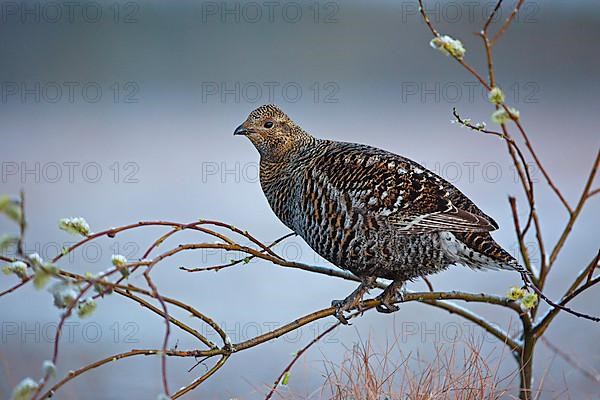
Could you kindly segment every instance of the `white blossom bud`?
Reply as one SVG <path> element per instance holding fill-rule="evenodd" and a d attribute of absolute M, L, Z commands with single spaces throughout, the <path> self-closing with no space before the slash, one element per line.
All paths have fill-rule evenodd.
<path fill-rule="evenodd" d="M 56 367 L 54 363 L 50 360 L 45 360 L 42 365 L 42 375 L 45 376 L 47 375 L 51 377 L 55 377 L 56 375 Z"/>
<path fill-rule="evenodd" d="M 534 292 L 529 292 L 523 296 L 521 300 L 521 304 L 523 308 L 528 309 L 534 308 L 537 303 L 538 299 L 538 295 Z"/>
<path fill-rule="evenodd" d="M 124 266 L 127 262 L 127 260 L 125 256 L 121 255 L 113 255 L 112 258 L 112 263 L 114 266 L 119 268 Z"/>
<path fill-rule="evenodd" d="M 125 256 L 121 255 L 113 255 L 112 258 L 112 264 L 116 267 L 117 267 L 122 276 L 126 278 L 127 277 L 129 276 L 129 269 L 125 266 L 127 262 L 127 260 Z"/>
<path fill-rule="evenodd" d="M 5 266 L 1 269 L 5 275 L 16 274 L 19 278 L 23 279 L 27 277 L 27 264 L 21 261 L 15 261 Z"/>
<path fill-rule="evenodd" d="M 79 317 L 83 319 L 91 315 L 95 310 L 97 306 L 96 302 L 91 298 L 88 298 L 81 300 L 78 305 L 78 309 L 77 312 Z"/>
<path fill-rule="evenodd" d="M 32 395 L 38 387 L 38 383 L 33 380 L 33 379 L 28 377 L 24 379 L 14 388 L 12 393 L 11 400 L 30 400 Z"/>
<path fill-rule="evenodd" d="M 40 267 L 35 270 L 33 281 L 34 287 L 39 290 L 39 289 L 43 289 L 47 284 L 52 276 L 52 272 L 47 268 L 42 268 Z"/>
<path fill-rule="evenodd" d="M 28 256 L 28 257 L 32 262 L 35 266 L 43 266 L 44 264 L 44 262 L 41 256 L 37 253 L 33 253 L 29 255 Z"/>
<path fill-rule="evenodd" d="M 498 87 L 493 87 L 488 94 L 488 98 L 491 103 L 496 104 L 501 104 L 504 102 L 505 98 L 503 91 Z"/>
<path fill-rule="evenodd" d="M 79 235 L 86 236 L 90 233 L 90 229 L 89 225 L 84 218 L 80 217 L 76 217 L 74 218 L 64 218 L 59 220 L 59 228 L 67 232 L 75 235 Z"/>
<path fill-rule="evenodd" d="M 76 288 L 69 283 L 63 281 L 53 284 L 48 290 L 53 296 L 54 301 L 54 305 L 58 308 L 62 309 L 67 307 L 71 305 L 78 295 Z"/>
<path fill-rule="evenodd" d="M 462 59 L 466 51 L 461 41 L 453 38 L 447 35 L 439 36 L 433 38 L 430 42 L 430 46 L 438 50 L 447 55 L 450 55 L 458 59 Z"/>
<path fill-rule="evenodd" d="M 514 301 L 519 300 L 528 292 L 524 289 L 519 287 L 511 287 L 508 293 L 507 294 L 507 298 Z"/>
<path fill-rule="evenodd" d="M 520 118 L 520 112 L 514 108 L 509 108 L 510 114 L 506 112 L 505 108 L 500 108 L 493 113 L 491 117 L 492 121 L 498 124 L 502 124 L 506 122 L 511 119 L 518 119 Z M 511 117 L 512 114 L 512 118 Z"/>
<path fill-rule="evenodd" d="M 35 289 L 43 289 L 46 285 L 52 276 L 57 273 L 57 268 L 50 263 L 46 263 L 38 253 L 33 253 L 28 256 L 32 263 L 34 269 L 33 282 Z"/>

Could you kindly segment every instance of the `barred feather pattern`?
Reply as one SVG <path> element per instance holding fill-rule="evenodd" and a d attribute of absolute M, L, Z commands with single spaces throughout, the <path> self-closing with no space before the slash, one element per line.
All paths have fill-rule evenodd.
<path fill-rule="evenodd" d="M 272 209 L 282 222 L 303 238 L 312 249 L 330 262 L 361 277 L 378 277 L 395 280 L 410 280 L 442 271 L 454 264 L 462 264 L 475 269 L 504 269 L 523 270 L 516 261 L 494 241 L 489 232 L 498 228 L 497 223 L 483 212 L 452 184 L 415 162 L 401 156 L 366 145 L 317 139 L 305 132 L 275 106 L 268 106 L 267 115 L 261 117 L 261 109 L 255 110 L 245 122 L 250 138 L 261 154 L 260 171 L 261 186 Z M 260 128 L 266 121 L 274 121 L 276 130 L 271 131 Z"/>

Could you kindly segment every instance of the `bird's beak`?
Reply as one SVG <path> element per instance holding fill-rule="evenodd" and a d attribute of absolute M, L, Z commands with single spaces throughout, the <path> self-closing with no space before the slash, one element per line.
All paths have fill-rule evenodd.
<path fill-rule="evenodd" d="M 248 135 L 248 130 L 243 127 L 243 123 L 242 125 L 238 126 L 235 130 L 233 134 L 236 135 Z"/>

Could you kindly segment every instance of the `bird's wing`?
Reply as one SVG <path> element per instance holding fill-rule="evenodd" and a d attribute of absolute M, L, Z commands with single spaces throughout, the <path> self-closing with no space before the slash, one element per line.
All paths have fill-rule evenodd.
<path fill-rule="evenodd" d="M 400 233 L 407 234 L 418 234 L 445 231 L 458 232 L 486 232 L 494 230 L 498 227 L 494 220 L 483 213 L 461 192 L 445 180 L 420 165 L 398 155 L 367 146 L 340 143 L 338 148 L 334 147 L 322 160 L 317 160 L 312 171 L 312 178 L 319 181 L 330 188 L 329 192 L 334 196 L 344 196 L 349 200 L 355 210 L 378 224 L 382 224 Z"/>

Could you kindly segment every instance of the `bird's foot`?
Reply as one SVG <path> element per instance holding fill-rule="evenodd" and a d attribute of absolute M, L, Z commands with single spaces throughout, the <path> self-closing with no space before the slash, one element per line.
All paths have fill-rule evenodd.
<path fill-rule="evenodd" d="M 364 280 L 359 287 L 343 300 L 334 300 L 331 302 L 331 306 L 337 308 L 334 315 L 342 324 L 347 325 L 348 323 L 348 318 L 343 314 L 353 309 L 357 309 L 362 316 L 363 311 L 361 304 L 363 298 L 365 293 L 371 288 L 375 278 L 369 278 Z"/>
<path fill-rule="evenodd" d="M 403 286 L 404 286 L 404 282 L 398 282 L 394 281 L 384 290 L 382 294 L 376 298 L 382 302 L 376 306 L 376 310 L 381 313 L 391 313 L 395 312 L 399 310 L 399 306 L 395 305 L 394 303 L 404 301 L 405 293 Z"/>
<path fill-rule="evenodd" d="M 344 313 L 348 311 L 353 307 L 345 300 L 333 300 L 331 303 L 332 307 L 335 307 L 336 309 L 334 316 L 339 320 L 342 324 L 347 325 L 349 324 L 348 320 L 344 314 Z"/>

